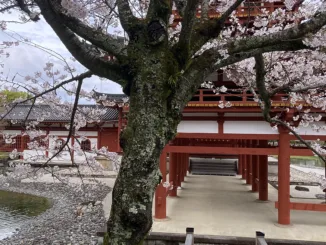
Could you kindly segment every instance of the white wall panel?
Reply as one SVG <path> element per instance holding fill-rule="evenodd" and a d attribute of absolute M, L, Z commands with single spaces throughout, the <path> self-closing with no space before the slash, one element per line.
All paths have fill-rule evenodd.
<path fill-rule="evenodd" d="M 215 121 L 181 121 L 178 126 L 177 131 L 179 133 L 218 133 L 218 123 Z"/>
<path fill-rule="evenodd" d="M 2 132 L 6 134 L 13 135 L 17 135 L 15 134 L 20 135 L 21 134 L 21 130 L 3 130 Z"/>
<path fill-rule="evenodd" d="M 273 130 L 269 123 L 262 121 L 225 121 L 224 124 L 224 133 L 229 134 L 236 134 L 234 133 L 241 134 L 278 134 L 278 131 Z"/>
<path fill-rule="evenodd" d="M 326 126 L 326 123 L 324 122 L 315 122 L 313 123 L 307 127 L 300 126 L 297 131 L 298 134 L 301 135 L 326 135 L 326 130 L 320 130 L 319 132 L 315 130 L 314 131 L 312 127 L 310 127 L 314 124 L 318 126 L 316 127 L 319 127 Z"/>

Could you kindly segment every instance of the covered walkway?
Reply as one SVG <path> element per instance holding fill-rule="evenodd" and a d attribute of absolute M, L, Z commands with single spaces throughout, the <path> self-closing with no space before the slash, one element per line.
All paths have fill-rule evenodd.
<path fill-rule="evenodd" d="M 278 213 L 275 207 L 275 201 L 277 201 L 277 191 L 270 184 L 268 188 L 270 202 L 257 202 L 258 193 L 251 193 L 251 185 L 245 185 L 245 181 L 240 179 L 240 175 L 236 177 L 214 176 L 188 175 L 182 185 L 183 190 L 178 190 L 178 197 L 168 197 L 167 204 L 167 216 L 172 217 L 165 221 L 155 221 L 153 225 L 152 231 L 159 232 L 184 233 L 186 227 L 194 227 L 197 234 L 251 237 L 258 230 L 265 232 L 267 238 L 289 239 L 298 240 L 321 241 L 326 242 L 326 212 L 302 211 L 291 210 L 291 221 L 293 225 L 284 227 L 277 226 Z M 298 200 L 291 199 L 292 202 L 306 202 L 302 199 Z M 314 201 L 308 198 L 307 202 L 311 203 Z M 321 203 L 319 199 L 316 203 Z"/>

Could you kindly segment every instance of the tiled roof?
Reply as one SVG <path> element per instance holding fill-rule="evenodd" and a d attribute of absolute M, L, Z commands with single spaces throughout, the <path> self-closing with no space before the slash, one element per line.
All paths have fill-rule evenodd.
<path fill-rule="evenodd" d="M 96 101 L 100 100 L 104 100 L 100 98 L 105 98 L 106 100 L 119 102 L 123 102 L 124 97 L 125 98 L 128 98 L 128 96 L 124 94 L 115 94 L 101 93 L 94 90 L 93 91 L 94 93 L 93 98 L 97 100 Z"/>
<path fill-rule="evenodd" d="M 39 118 L 43 117 L 45 121 L 50 122 L 54 121 L 59 122 L 66 122 L 70 121 L 70 113 L 66 110 L 62 108 L 52 108 L 48 105 L 34 105 L 29 115 L 28 120 L 36 120 Z M 108 108 L 103 106 L 95 105 L 79 105 L 78 108 L 81 109 L 105 109 L 106 113 L 100 116 L 100 121 L 109 121 L 118 120 L 118 109 Z M 28 113 L 30 109 L 31 105 L 16 105 L 12 110 L 11 110 L 9 114 L 4 117 L 4 120 L 25 120 Z M 2 113 L 5 114 L 5 112 Z M 90 117 L 92 116 L 87 116 Z"/>

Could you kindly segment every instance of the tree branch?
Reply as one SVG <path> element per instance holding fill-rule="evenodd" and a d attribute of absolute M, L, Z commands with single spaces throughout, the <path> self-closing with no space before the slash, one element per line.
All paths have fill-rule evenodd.
<path fill-rule="evenodd" d="M 255 58 L 256 65 L 255 63 L 256 77 L 256 86 L 259 92 L 259 96 L 260 96 L 263 102 L 262 107 L 261 105 L 263 112 L 263 116 L 266 121 L 270 121 L 270 114 L 271 104 L 270 95 L 267 91 L 265 83 L 265 73 L 266 75 L 264 61 L 262 53 L 258 53 L 254 58 Z"/>
<path fill-rule="evenodd" d="M 169 22 L 169 18 L 172 11 L 171 1 L 167 0 L 151 0 L 150 3 L 147 14 L 146 19 L 149 21 L 161 19 L 162 20 L 166 23 L 166 26 L 168 26 Z"/>
<path fill-rule="evenodd" d="M 81 74 L 70 79 L 64 81 L 49 89 L 37 94 L 34 96 L 21 101 L 13 104 L 10 109 L 6 113 L 1 116 L 0 121 L 4 119 L 18 104 L 21 104 L 27 102 L 31 100 L 36 101 L 37 98 L 41 97 L 46 94 L 50 92 L 54 91 L 65 85 L 74 81 L 77 81 L 82 80 L 86 78 L 88 78 L 92 76 L 92 72 L 88 71 L 86 72 Z"/>
<path fill-rule="evenodd" d="M 192 39 L 193 41 L 191 45 L 191 49 L 194 53 L 200 49 L 205 43 L 211 39 L 218 37 L 220 33 L 223 29 L 226 21 L 233 11 L 237 9 L 245 0 L 237 0 L 217 19 L 208 20 L 203 22 L 198 22 L 194 29 L 194 31 L 192 35 Z"/>
<path fill-rule="evenodd" d="M 120 37 L 113 37 L 109 34 L 106 34 L 87 25 L 78 19 L 70 15 L 65 14 L 64 8 L 61 5 L 59 0 L 50 0 L 51 7 L 58 16 L 67 27 L 81 37 L 107 52 L 111 55 L 113 55 L 118 58 L 120 58 L 125 50 L 124 39 Z"/>
<path fill-rule="evenodd" d="M 274 33 L 264 36 L 255 36 L 249 37 L 242 39 L 237 40 L 228 44 L 228 48 L 229 54 L 232 54 L 246 51 L 254 49 L 261 48 L 268 46 L 272 46 L 281 44 L 283 42 L 287 42 L 292 41 L 303 42 L 300 40 L 308 34 L 314 34 L 318 32 L 326 23 L 326 11 L 324 12 L 320 12 L 316 14 L 309 20 L 305 22 L 288 29 L 278 32 Z"/>
<path fill-rule="evenodd" d="M 190 51 L 191 50 L 190 46 L 192 33 L 193 32 L 193 28 L 196 18 L 196 13 L 199 0 L 188 0 L 187 3 L 185 10 L 186 14 L 183 19 L 182 23 L 182 27 L 178 43 L 176 44 L 174 48 L 174 52 L 176 56 L 178 59 L 180 66 L 183 67 L 187 62 L 187 61 L 191 56 L 192 55 Z"/>
<path fill-rule="evenodd" d="M 17 2 L 17 4 L 21 10 L 27 14 L 31 19 L 31 20 L 36 21 L 40 20 L 39 16 L 34 13 L 32 13 L 28 7 L 28 6 L 25 2 L 25 0 L 16 0 Z"/>
<path fill-rule="evenodd" d="M 93 46 L 85 43 L 81 42 L 75 34 L 67 27 L 61 22 L 61 20 L 53 11 L 47 0 L 35 0 L 41 10 L 42 14 L 46 20 L 69 51 L 80 63 L 90 70 L 96 75 L 107 78 L 114 81 L 119 83 L 120 80 L 123 79 L 123 73 L 121 67 L 118 62 L 114 61 L 106 61 L 97 54 Z"/>
<path fill-rule="evenodd" d="M 122 26 L 125 31 L 130 35 L 132 31 L 133 27 L 134 27 L 141 24 L 140 20 L 135 17 L 132 12 L 128 0 L 116 0 L 117 5 L 119 14 L 119 18 Z"/>

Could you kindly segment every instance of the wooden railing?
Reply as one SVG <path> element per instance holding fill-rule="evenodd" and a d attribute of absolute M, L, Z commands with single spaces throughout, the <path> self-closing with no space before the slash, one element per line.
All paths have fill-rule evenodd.
<path fill-rule="evenodd" d="M 194 232 L 194 228 L 192 228 L 188 227 L 187 229 L 186 227 L 186 236 L 185 243 L 180 243 L 183 245 L 194 245 L 195 239 Z M 265 234 L 263 232 L 257 231 L 256 230 L 256 234 L 255 245 L 268 245 L 265 239 Z"/>
<path fill-rule="evenodd" d="M 254 94 L 250 93 L 248 93 L 245 91 L 241 93 L 223 93 L 215 94 L 213 90 L 214 89 L 199 89 L 197 93 L 196 93 L 188 104 L 190 106 L 194 104 L 218 104 L 222 102 L 229 102 L 233 104 L 235 103 L 238 106 L 258 106 L 258 103 L 254 101 Z M 278 106 L 286 106 L 291 103 L 288 100 L 289 96 L 286 94 L 278 94 L 273 97 L 272 98 L 272 104 Z"/>

